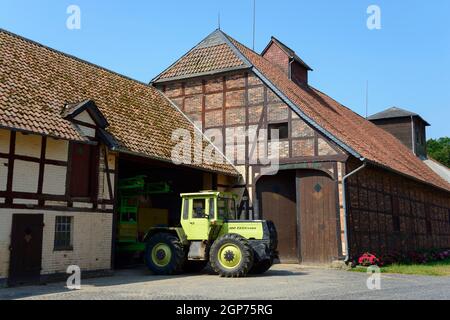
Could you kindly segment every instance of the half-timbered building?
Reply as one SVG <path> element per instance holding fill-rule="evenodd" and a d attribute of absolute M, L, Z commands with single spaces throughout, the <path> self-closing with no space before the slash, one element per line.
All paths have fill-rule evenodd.
<path fill-rule="evenodd" d="M 322 263 L 350 259 L 365 251 L 378 253 L 450 246 L 450 186 L 418 158 L 405 144 L 383 129 L 361 117 L 309 84 L 308 75 L 312 70 L 296 53 L 274 37 L 260 55 L 219 30 L 215 31 L 147 85 L 0 29 L 0 284 L 42 281 L 65 273 L 69 265 L 79 265 L 85 275 L 111 272 L 114 264 L 117 227 L 117 181 L 143 173 L 158 180 L 171 181 L 173 194 L 155 199 L 154 207 L 168 209 L 170 224 L 176 224 L 179 217 L 179 193 L 215 189 L 233 191 L 239 195 L 241 218 L 274 220 L 278 230 L 281 262 Z M 199 133 L 204 147 L 215 146 L 222 161 L 186 163 L 172 153 L 178 141 L 171 138 L 175 129 L 183 129 L 193 136 Z M 268 138 L 268 145 L 278 147 L 280 160 L 278 172 L 265 175 L 265 164 L 252 162 L 253 147 L 249 138 L 234 140 L 238 136 L 262 129 L 277 129 L 279 139 Z M 221 145 L 217 140 L 201 136 L 210 129 L 222 134 L 223 142 L 230 136 L 233 143 Z M 225 155 L 244 154 L 243 163 Z"/>
<path fill-rule="evenodd" d="M 144 173 L 156 176 L 160 179 L 173 180 L 174 193 L 157 206 L 170 210 L 171 220 L 176 221 L 180 211 L 179 193 L 231 186 L 239 173 L 229 164 L 197 164 L 176 166 L 171 152 L 177 142 L 171 139 L 173 129 L 183 129 L 194 135 L 194 127 L 177 109 L 154 88 L 74 57 L 67 55 L 0 29 L 0 285 L 39 282 L 65 277 L 67 268 L 72 265 L 80 266 L 83 277 L 110 273 L 113 267 L 117 221 L 116 191 L 118 179 Z"/>
<path fill-rule="evenodd" d="M 358 115 L 309 84 L 307 74 L 313 70 L 295 52 L 274 37 L 261 54 L 254 52 L 220 30 L 216 30 L 154 79 L 153 83 L 193 121 L 198 122 L 205 132 L 212 128 L 222 131 L 223 141 L 229 141 L 228 136 L 263 129 L 279 129 L 280 172 L 274 175 L 261 175 L 261 166 L 252 163 L 251 141 L 246 140 L 234 151 L 247 155 L 244 163 L 234 162 L 244 179 L 239 192 L 243 198 L 242 206 L 248 217 L 274 220 L 279 233 L 279 247 L 281 262 L 323 263 L 353 258 L 366 251 L 382 253 L 437 247 L 450 247 L 450 186 L 418 158 L 406 145 L 412 142 L 400 141 L 386 131 Z M 416 154 L 424 154 L 424 144 L 417 143 Z M 417 125 L 428 125 L 417 117 L 412 117 Z M 231 146 L 225 143 L 222 150 L 225 154 Z"/>

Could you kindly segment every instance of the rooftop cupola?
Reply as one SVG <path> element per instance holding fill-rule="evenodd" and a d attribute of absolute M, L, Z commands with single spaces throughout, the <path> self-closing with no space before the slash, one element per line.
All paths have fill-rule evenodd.
<path fill-rule="evenodd" d="M 431 125 L 418 114 L 396 107 L 392 107 L 369 117 L 368 120 L 395 136 L 398 139 L 406 146 L 412 150 L 419 158 L 427 158 L 426 141 L 426 127 Z"/>
<path fill-rule="evenodd" d="M 272 37 L 271 40 L 261 54 L 265 58 L 273 63 L 282 69 L 286 74 L 288 78 L 299 85 L 304 84 L 308 84 L 308 72 L 313 71 L 295 52 L 280 41 L 274 37 Z"/>

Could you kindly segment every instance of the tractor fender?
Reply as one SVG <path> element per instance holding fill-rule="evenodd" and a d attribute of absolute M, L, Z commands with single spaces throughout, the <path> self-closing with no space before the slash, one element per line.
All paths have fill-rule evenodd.
<path fill-rule="evenodd" d="M 259 240 L 250 240 L 249 243 L 254 252 L 255 257 L 255 261 L 259 261 L 268 260 L 274 258 L 276 252 L 272 252 L 269 241 Z"/>
<path fill-rule="evenodd" d="M 146 234 L 144 238 L 145 243 L 146 242 L 154 235 L 160 233 L 164 233 L 171 234 L 178 237 L 178 238 L 183 245 L 187 245 L 189 243 L 185 234 L 182 228 L 172 227 L 154 227 L 149 230 Z"/>

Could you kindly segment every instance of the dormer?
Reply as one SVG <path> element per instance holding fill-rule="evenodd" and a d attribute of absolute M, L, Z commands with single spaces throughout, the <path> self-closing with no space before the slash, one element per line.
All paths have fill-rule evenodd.
<path fill-rule="evenodd" d="M 415 155 L 423 159 L 427 158 L 426 131 L 426 127 L 430 126 L 430 124 L 417 114 L 397 107 L 393 107 L 371 116 L 367 119 L 379 127 L 392 134 L 406 146 L 412 150 Z"/>
<path fill-rule="evenodd" d="M 272 37 L 271 40 L 261 54 L 265 58 L 273 63 L 282 69 L 285 73 L 288 78 L 297 84 L 300 85 L 308 84 L 308 72 L 313 70 L 291 49 L 285 45 L 280 41 L 274 37 Z"/>
<path fill-rule="evenodd" d="M 92 141 L 98 138 L 107 144 L 111 148 L 115 146 L 116 142 L 112 136 L 104 129 L 110 126 L 106 118 L 97 106 L 93 100 L 85 100 L 79 103 L 70 103 L 65 105 L 61 113 L 62 117 L 66 120 L 71 121 L 81 134 Z"/>

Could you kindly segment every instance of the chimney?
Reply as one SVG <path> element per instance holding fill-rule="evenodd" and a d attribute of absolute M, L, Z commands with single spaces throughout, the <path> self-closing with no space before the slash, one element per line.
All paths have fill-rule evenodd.
<path fill-rule="evenodd" d="M 285 73 L 288 78 L 294 82 L 299 85 L 308 85 L 308 72 L 313 70 L 295 53 L 295 52 L 284 44 L 274 37 L 272 37 L 271 40 L 261 54 L 262 56 L 276 65 Z"/>

